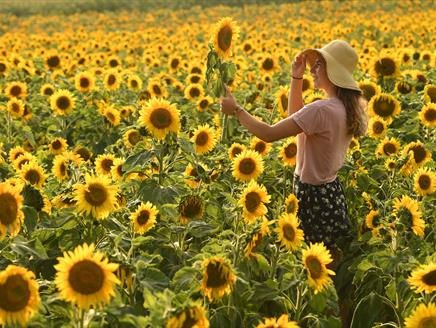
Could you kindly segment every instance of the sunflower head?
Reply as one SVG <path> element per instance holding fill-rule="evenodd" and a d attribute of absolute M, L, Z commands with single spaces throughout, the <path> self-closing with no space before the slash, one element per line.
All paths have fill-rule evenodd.
<path fill-rule="evenodd" d="M 58 115 L 65 115 L 71 113 L 74 107 L 75 103 L 75 102 L 73 94 L 69 91 L 64 89 L 60 89 L 50 96 L 50 104 L 53 111 Z"/>
<path fill-rule="evenodd" d="M 327 265 L 332 262 L 332 258 L 329 250 L 325 247 L 323 243 L 318 243 L 312 244 L 311 242 L 310 246 L 302 251 L 302 257 L 303 263 L 307 271 L 308 275 L 308 280 L 309 286 L 313 288 L 315 294 L 322 291 L 325 288 L 332 283 L 332 279 L 328 276 L 336 274 L 331 270 L 327 269 Z"/>
<path fill-rule="evenodd" d="M 182 311 L 180 311 L 174 316 L 169 319 L 166 324 L 165 328 L 179 328 L 188 327 L 209 328 L 209 322 L 205 314 L 205 311 L 201 305 L 197 304 L 193 304 L 193 305 L 185 307 Z"/>
<path fill-rule="evenodd" d="M 372 97 L 380 93 L 381 91 L 381 89 L 379 85 L 374 82 L 370 80 L 364 80 L 360 82 L 359 83 L 359 88 L 362 90 L 363 96 L 367 101 L 370 101 Z"/>
<path fill-rule="evenodd" d="M 414 310 L 410 316 L 405 319 L 404 326 L 406 328 L 431 328 L 436 327 L 436 304 L 430 302 L 428 305 L 423 303 L 418 305 Z"/>
<path fill-rule="evenodd" d="M 159 212 L 155 206 L 149 202 L 141 203 L 134 213 L 130 214 L 130 219 L 134 227 L 134 231 L 140 234 L 144 234 L 145 233 L 152 228 L 153 228 L 156 223 L 156 217 Z"/>
<path fill-rule="evenodd" d="M 432 103 L 435 104 L 436 102 L 436 85 L 431 84 L 427 84 L 424 88 L 424 93 L 423 93 L 425 101 L 428 103 Z"/>
<path fill-rule="evenodd" d="M 259 185 L 253 180 L 251 180 L 248 185 L 243 191 L 241 196 L 239 200 L 239 204 L 243 209 L 243 217 L 247 222 L 251 223 L 257 218 L 266 215 L 267 211 L 265 204 L 270 203 L 270 197 L 267 193 L 266 189 L 263 185 Z"/>
<path fill-rule="evenodd" d="M 271 148 L 271 144 L 264 141 L 256 137 L 253 137 L 250 143 L 250 148 L 258 153 L 262 156 L 263 156 L 267 155 Z"/>
<path fill-rule="evenodd" d="M 412 272 L 408 279 L 409 285 L 410 283 L 412 289 L 416 290 L 417 293 L 423 292 L 427 294 L 431 294 L 432 292 L 436 291 L 436 263 L 430 262 L 431 263 L 421 265 L 414 270 Z"/>
<path fill-rule="evenodd" d="M 208 259 L 203 260 L 203 272 L 202 287 L 203 293 L 207 296 L 210 301 L 221 299 L 224 295 L 230 293 L 236 280 L 236 277 L 230 265 L 222 258 L 215 257 Z"/>
<path fill-rule="evenodd" d="M 285 203 L 285 212 L 289 214 L 296 215 L 297 215 L 298 209 L 298 200 L 296 196 L 292 193 L 286 198 Z"/>
<path fill-rule="evenodd" d="M 279 226 L 276 230 L 279 236 L 278 240 L 285 248 L 289 250 L 294 251 L 300 248 L 303 240 L 304 236 L 303 230 L 299 229 L 299 222 L 296 216 L 292 214 L 287 213 L 283 213 L 279 218 Z"/>
<path fill-rule="evenodd" d="M 94 89 L 95 85 L 95 76 L 88 72 L 81 72 L 75 76 L 75 86 L 78 91 L 85 93 L 90 91 Z"/>
<path fill-rule="evenodd" d="M 419 114 L 419 116 L 421 123 L 430 128 L 432 128 L 436 127 L 436 103 L 430 103 L 426 105 L 424 105 Z"/>
<path fill-rule="evenodd" d="M 232 49 L 234 44 L 236 40 L 239 36 L 239 28 L 234 20 L 230 17 L 225 17 L 220 20 L 214 27 L 212 36 L 211 41 L 213 42 L 214 48 L 220 58 L 226 59 L 230 57 L 232 53 Z"/>
<path fill-rule="evenodd" d="M 387 127 L 388 123 L 383 119 L 378 117 L 373 117 L 369 120 L 368 125 L 368 135 L 374 138 L 380 138 L 384 136 L 387 132 Z"/>
<path fill-rule="evenodd" d="M 375 77 L 380 78 L 392 78 L 396 77 L 399 73 L 399 64 L 396 58 L 388 55 L 386 55 L 376 59 L 372 64 L 372 72 Z"/>
<path fill-rule="evenodd" d="M 207 124 L 200 126 L 193 132 L 193 135 L 190 140 L 194 143 L 195 151 L 198 154 L 202 154 L 206 153 L 210 151 L 214 148 L 216 141 L 216 134 L 213 128 L 212 128 Z"/>
<path fill-rule="evenodd" d="M 60 154 L 68 147 L 67 140 L 63 138 L 59 137 L 52 140 L 49 145 L 49 149 L 54 155 Z"/>
<path fill-rule="evenodd" d="M 414 189 L 416 193 L 422 196 L 425 196 L 431 194 L 435 191 L 436 178 L 436 174 L 430 169 L 425 167 L 422 167 L 417 170 L 414 177 Z"/>
<path fill-rule="evenodd" d="M 195 195 L 191 195 L 183 198 L 179 204 L 178 208 L 179 212 L 179 219 L 182 224 L 186 224 L 193 220 L 198 220 L 202 218 L 204 211 L 204 205 L 203 201 L 200 196 Z"/>
<path fill-rule="evenodd" d="M 368 106 L 371 116 L 377 116 L 386 120 L 389 122 L 396 116 L 400 113 L 401 110 L 399 101 L 396 98 L 389 94 L 383 93 L 379 93 L 381 94 L 376 95 L 369 100 Z"/>
<path fill-rule="evenodd" d="M 297 148 L 297 142 L 295 137 L 291 137 L 281 148 L 279 154 L 279 155 L 282 159 L 283 163 L 288 166 L 293 166 L 296 164 Z"/>
<path fill-rule="evenodd" d="M 0 239 L 4 237 L 9 229 L 10 236 L 15 236 L 20 231 L 21 225 L 24 219 L 24 214 L 22 211 L 23 202 L 23 198 L 20 194 L 20 190 L 12 186 L 8 183 L 0 183 Z"/>
<path fill-rule="evenodd" d="M 232 160 L 238 155 L 243 152 L 246 148 L 245 146 L 239 143 L 233 143 L 230 147 L 228 151 L 228 155 L 230 159 L 231 160 Z"/>
<path fill-rule="evenodd" d="M 379 156 L 392 156 L 400 152 L 400 144 L 398 140 L 394 138 L 386 138 L 381 141 L 377 147 L 376 151 L 376 155 Z"/>
<path fill-rule="evenodd" d="M 404 195 L 400 198 L 395 198 L 393 202 L 393 214 L 397 219 L 398 226 L 397 230 L 407 229 L 411 229 L 416 235 L 420 237 L 424 237 L 425 222 L 422 218 L 419 202 L 406 195 Z"/>
<path fill-rule="evenodd" d="M 232 164 L 232 173 L 235 178 L 241 181 L 249 181 L 258 177 L 263 171 L 263 161 L 261 155 L 255 151 L 247 149 L 235 157 Z"/>

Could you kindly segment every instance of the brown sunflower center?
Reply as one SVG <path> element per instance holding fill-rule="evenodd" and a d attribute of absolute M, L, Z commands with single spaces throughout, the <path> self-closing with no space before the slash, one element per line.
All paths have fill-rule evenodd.
<path fill-rule="evenodd" d="M 6 71 L 6 65 L 4 63 L 0 63 L 0 73 L 2 73 Z"/>
<path fill-rule="evenodd" d="M 65 162 L 62 162 L 59 167 L 59 170 L 61 174 L 61 176 L 66 176 L 66 172 L 67 168 Z"/>
<path fill-rule="evenodd" d="M 379 116 L 384 118 L 392 115 L 395 109 L 395 103 L 387 99 L 377 99 L 374 103 L 374 112 Z"/>
<path fill-rule="evenodd" d="M 27 171 L 24 177 L 26 181 L 27 181 L 31 184 L 34 185 L 38 184 L 41 179 L 40 173 L 36 170 L 34 169 L 30 169 L 32 170 Z"/>
<path fill-rule="evenodd" d="M 398 85 L 398 91 L 402 94 L 406 94 L 410 92 L 411 91 L 411 87 L 408 83 L 404 82 L 400 82 Z"/>
<path fill-rule="evenodd" d="M 271 58 L 267 58 L 263 61 L 262 66 L 262 68 L 267 71 L 269 71 L 273 69 L 274 67 L 274 62 Z"/>
<path fill-rule="evenodd" d="M 65 96 L 60 96 L 56 101 L 56 106 L 61 110 L 66 110 L 70 107 L 71 103 L 69 97 Z"/>
<path fill-rule="evenodd" d="M 389 142 L 383 145 L 383 151 L 386 155 L 390 155 L 396 153 L 397 150 L 395 145 L 392 143 Z"/>
<path fill-rule="evenodd" d="M 108 86 L 109 84 L 110 86 L 115 84 L 116 83 L 116 79 L 115 75 L 111 74 L 108 77 L 107 82 Z"/>
<path fill-rule="evenodd" d="M 198 83 L 200 81 L 200 77 L 197 75 L 195 75 L 190 78 L 191 83 Z"/>
<path fill-rule="evenodd" d="M 297 152 L 297 145 L 294 143 L 290 143 L 285 149 L 285 151 L 284 151 L 287 158 L 292 158 L 296 156 Z"/>
<path fill-rule="evenodd" d="M 111 122 L 115 122 L 116 118 L 114 114 L 115 113 L 109 112 L 107 112 L 106 115 L 107 119 Z"/>
<path fill-rule="evenodd" d="M 231 152 L 233 157 L 234 157 L 241 153 L 242 152 L 242 148 L 238 147 L 234 147 L 232 150 L 232 152 Z"/>
<path fill-rule="evenodd" d="M 266 146 L 265 142 L 261 141 L 260 141 L 255 144 L 254 150 L 261 154 L 266 150 Z"/>
<path fill-rule="evenodd" d="M 85 259 L 74 264 L 69 271 L 68 280 L 73 290 L 81 294 L 89 295 L 98 292 L 102 288 L 104 283 L 105 277 L 104 273 L 102 269 L 99 265 L 92 261 Z"/>
<path fill-rule="evenodd" d="M 424 147 L 420 145 L 419 145 L 412 147 L 411 150 L 413 153 L 414 159 L 416 163 L 417 164 L 421 164 L 419 163 L 423 162 L 427 155 L 427 153 Z"/>
<path fill-rule="evenodd" d="M 202 146 L 206 145 L 209 139 L 209 134 L 205 131 L 201 131 L 197 136 L 195 140 L 196 145 L 201 146 Z"/>
<path fill-rule="evenodd" d="M 372 218 L 371 222 L 373 227 L 376 227 L 380 225 L 380 219 L 381 219 L 379 215 L 377 214 L 375 214 Z"/>
<path fill-rule="evenodd" d="M 224 264 L 219 263 L 215 262 L 212 262 L 207 265 L 206 271 L 207 273 L 207 279 L 206 286 L 209 288 L 217 288 L 222 286 L 226 284 L 226 279 L 227 275 L 224 268 Z"/>
<path fill-rule="evenodd" d="M 25 164 L 30 162 L 29 159 L 25 158 L 20 160 L 19 160 L 17 164 L 17 166 L 20 170 L 24 164 L 25 166 Z"/>
<path fill-rule="evenodd" d="M 294 213 L 296 208 L 296 205 L 294 200 L 290 202 L 289 203 L 286 208 L 287 213 Z"/>
<path fill-rule="evenodd" d="M 19 113 L 21 108 L 18 103 L 14 102 L 13 102 L 11 106 L 11 108 L 12 112 L 17 113 Z"/>
<path fill-rule="evenodd" d="M 432 328 L 436 327 L 436 316 L 434 315 L 429 316 L 431 317 L 426 317 L 421 320 L 420 321 L 417 327 L 418 328 Z"/>
<path fill-rule="evenodd" d="M 9 276 L 4 284 L 0 285 L 0 308 L 5 311 L 12 312 L 16 312 L 21 310 L 25 308 L 30 300 L 31 294 L 27 281 L 20 275 L 16 273 L 16 275 Z"/>
<path fill-rule="evenodd" d="M 429 122 L 434 122 L 436 119 L 436 110 L 435 110 L 431 108 L 429 108 L 429 109 L 425 111 L 424 116 L 425 120 Z"/>
<path fill-rule="evenodd" d="M 419 176 L 418 181 L 419 186 L 422 190 L 426 190 L 430 188 L 431 184 L 431 179 L 428 175 L 422 174 L 424 175 Z"/>
<path fill-rule="evenodd" d="M 284 94 L 280 96 L 280 100 L 281 104 L 283 110 L 286 111 L 288 106 L 288 99 L 287 95 Z"/>
<path fill-rule="evenodd" d="M 179 59 L 175 58 L 176 59 L 172 59 L 171 62 L 171 68 L 176 69 L 179 65 L 180 62 Z"/>
<path fill-rule="evenodd" d="M 16 85 L 14 85 L 10 90 L 10 94 L 15 97 L 17 97 L 21 94 L 22 90 L 20 86 Z"/>
<path fill-rule="evenodd" d="M 217 40 L 218 38 L 218 45 L 221 51 L 226 51 L 230 48 L 232 40 L 232 36 L 233 32 L 231 27 L 229 26 L 225 26 L 219 30 Z"/>
<path fill-rule="evenodd" d="M 113 165 L 114 164 L 112 159 L 106 158 L 101 161 L 101 166 L 104 171 L 108 173 L 110 172 Z"/>
<path fill-rule="evenodd" d="M 204 99 L 200 101 L 199 105 L 201 109 L 204 109 L 208 107 L 209 103 L 210 102 L 206 99 Z"/>
<path fill-rule="evenodd" d="M 84 77 L 83 76 L 80 80 L 80 87 L 84 88 L 88 88 L 90 85 L 90 80 L 88 78 Z"/>
<path fill-rule="evenodd" d="M 129 133 L 128 138 L 130 144 L 135 145 L 141 140 L 141 136 L 140 136 L 139 132 L 135 131 L 133 131 Z"/>
<path fill-rule="evenodd" d="M 431 86 L 427 89 L 426 93 L 430 99 L 431 104 L 432 103 L 436 103 L 436 88 L 435 86 Z"/>
<path fill-rule="evenodd" d="M 289 241 L 293 241 L 295 238 L 295 231 L 294 227 L 290 224 L 284 224 L 282 229 L 284 238 Z"/>
<path fill-rule="evenodd" d="M 88 203 L 92 206 L 99 206 L 103 204 L 106 200 L 108 196 L 106 188 L 100 184 L 96 183 L 91 183 L 93 184 L 90 184 L 85 192 L 85 198 Z"/>
<path fill-rule="evenodd" d="M 57 56 L 53 56 L 49 57 L 47 61 L 47 65 L 51 68 L 54 68 L 59 66 L 60 64 L 60 58 Z"/>
<path fill-rule="evenodd" d="M 253 173 L 256 167 L 256 165 L 252 158 L 245 158 L 243 159 L 242 159 L 239 165 L 239 170 L 242 174 L 249 175 Z"/>
<path fill-rule="evenodd" d="M 44 87 L 43 94 L 49 96 L 53 94 L 54 92 L 54 90 L 50 87 L 46 87 L 45 89 Z"/>
<path fill-rule="evenodd" d="M 139 225 L 143 225 L 147 223 L 150 217 L 150 214 L 148 210 L 142 210 L 139 214 L 137 218 L 137 222 Z"/>
<path fill-rule="evenodd" d="M 427 285 L 432 286 L 436 286 L 436 269 L 433 269 L 433 270 L 429 272 L 422 276 L 422 282 Z"/>
<path fill-rule="evenodd" d="M 109 63 L 110 67 L 111 67 L 113 68 L 119 65 L 118 61 L 116 59 L 112 59 L 112 61 L 111 59 Z"/>
<path fill-rule="evenodd" d="M 163 94 L 162 93 L 161 88 L 157 85 L 153 85 L 152 90 L 153 88 L 153 92 L 157 95 Z"/>
<path fill-rule="evenodd" d="M 249 52 L 252 48 L 252 46 L 248 43 L 246 43 L 243 48 L 245 50 L 243 51 Z"/>
<path fill-rule="evenodd" d="M 76 152 L 81 158 L 82 156 L 82 159 L 86 161 L 91 157 L 91 153 L 86 148 L 82 147 L 81 147 L 77 149 Z"/>
<path fill-rule="evenodd" d="M 363 95 L 365 98 L 365 99 L 369 101 L 376 93 L 376 89 L 372 85 L 368 84 L 362 84 L 364 85 L 360 85 L 360 87 L 363 93 Z"/>
<path fill-rule="evenodd" d="M 374 133 L 377 134 L 381 134 L 384 130 L 384 125 L 383 123 L 379 121 L 375 121 L 372 126 L 373 128 Z"/>
<path fill-rule="evenodd" d="M 62 143 L 58 140 L 54 140 L 56 141 L 52 142 L 52 148 L 56 150 L 60 149 L 62 147 Z"/>
<path fill-rule="evenodd" d="M 2 193 L 4 194 L 0 194 L 0 223 L 3 225 L 8 225 L 12 223 L 16 220 L 18 212 L 18 206 L 17 201 L 13 195 L 9 193 Z"/>
<path fill-rule="evenodd" d="M 247 194 L 245 197 L 245 206 L 248 212 L 249 211 L 251 213 L 255 211 L 259 206 L 261 203 L 261 198 L 257 192 L 252 191 L 252 192 L 247 193 Z"/>
<path fill-rule="evenodd" d="M 184 320 L 182 324 L 181 328 L 191 328 L 195 326 L 197 327 L 196 324 L 198 323 L 199 319 L 195 317 L 195 309 L 186 309 L 178 316 L 180 317 L 184 317 Z"/>
<path fill-rule="evenodd" d="M 150 120 L 153 126 L 158 129 L 163 129 L 167 128 L 171 125 L 172 119 L 171 113 L 166 109 L 164 108 L 156 108 L 158 109 L 154 109 L 150 116 Z"/>
<path fill-rule="evenodd" d="M 199 97 L 200 93 L 200 90 L 198 88 L 194 87 L 190 89 L 189 92 L 190 96 L 194 98 Z"/>
<path fill-rule="evenodd" d="M 138 81 L 134 80 L 131 80 L 130 84 L 132 88 L 138 88 L 139 84 L 138 85 Z"/>
<path fill-rule="evenodd" d="M 396 69 L 396 65 L 394 61 L 392 59 L 388 58 L 382 58 L 381 60 L 377 61 L 375 65 L 375 69 L 378 74 L 382 76 L 388 76 L 394 74 L 394 73 Z"/>
<path fill-rule="evenodd" d="M 322 275 L 323 271 L 323 267 L 320 261 L 317 257 L 313 256 L 308 256 L 306 259 L 306 265 L 309 271 L 311 278 L 315 279 L 319 279 Z"/>

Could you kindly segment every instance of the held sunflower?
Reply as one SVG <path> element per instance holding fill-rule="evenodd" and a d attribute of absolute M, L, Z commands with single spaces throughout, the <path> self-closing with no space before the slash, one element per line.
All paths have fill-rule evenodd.
<path fill-rule="evenodd" d="M 224 17 L 215 25 L 213 31 L 211 41 L 213 44 L 215 50 L 220 58 L 224 59 L 228 59 L 232 54 L 232 49 L 236 40 L 239 36 L 239 28 L 234 20 L 230 17 Z"/>
<path fill-rule="evenodd" d="M 236 281 L 236 277 L 231 267 L 223 258 L 217 257 L 212 257 L 203 261 L 203 275 L 202 284 L 201 288 L 205 296 L 208 297 L 209 301 L 212 301 L 220 299 L 226 294 L 230 293 Z"/>

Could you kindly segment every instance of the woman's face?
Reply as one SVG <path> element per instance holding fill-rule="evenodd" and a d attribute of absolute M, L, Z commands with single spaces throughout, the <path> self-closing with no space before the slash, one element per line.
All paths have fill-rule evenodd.
<path fill-rule="evenodd" d="M 325 89 L 330 86 L 331 83 L 328 78 L 326 68 L 326 63 L 324 59 L 318 54 L 315 58 L 310 70 L 314 83 L 314 87 L 318 89 Z"/>

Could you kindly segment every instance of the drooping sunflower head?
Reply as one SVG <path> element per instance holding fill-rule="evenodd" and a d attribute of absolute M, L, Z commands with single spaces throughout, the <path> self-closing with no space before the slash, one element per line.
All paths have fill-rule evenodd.
<path fill-rule="evenodd" d="M 264 156 L 268 154 L 271 149 L 271 144 L 266 142 L 262 140 L 257 137 L 253 137 L 251 140 L 250 144 L 250 148 L 258 153 L 262 156 Z"/>
<path fill-rule="evenodd" d="M 404 227 L 406 230 L 411 229 L 416 235 L 420 237 L 424 237 L 424 231 L 426 226 L 425 222 L 422 218 L 419 202 L 406 195 L 404 195 L 400 198 L 395 198 L 393 202 L 393 215 L 397 218 L 398 222 L 399 229 Z"/>
<path fill-rule="evenodd" d="M 25 98 L 27 95 L 27 85 L 22 82 L 10 82 L 6 84 L 5 93 L 9 98 Z"/>
<path fill-rule="evenodd" d="M 410 316 L 405 319 L 404 326 L 406 328 L 431 328 L 436 327 L 436 304 L 430 302 L 428 305 L 423 303 L 418 305 L 414 310 Z"/>
<path fill-rule="evenodd" d="M 237 180 L 242 181 L 249 181 L 258 177 L 263 171 L 263 160 L 260 154 L 253 150 L 247 149 L 235 157 L 232 164 L 232 174 Z"/>
<path fill-rule="evenodd" d="M 61 90 L 57 90 L 54 94 L 50 96 L 50 104 L 53 111 L 58 115 L 65 115 L 71 113 L 74 108 L 75 102 L 73 94 L 69 91 L 64 89 L 59 89 Z"/>
<path fill-rule="evenodd" d="M 112 154 L 101 154 L 96 158 L 95 163 L 95 168 L 96 172 L 100 175 L 110 175 L 111 173 L 112 166 L 114 165 L 115 156 Z"/>
<path fill-rule="evenodd" d="M 286 198 L 285 203 L 285 212 L 292 215 L 297 215 L 298 209 L 298 200 L 294 193 L 292 193 Z"/>
<path fill-rule="evenodd" d="M 412 142 L 406 145 L 403 150 L 403 155 L 410 155 L 410 160 L 413 167 L 413 168 L 417 168 L 421 167 L 427 163 L 431 158 L 431 151 L 427 150 L 423 143 L 420 141 L 415 141 L 417 142 Z"/>
<path fill-rule="evenodd" d="M 232 49 L 236 40 L 239 36 L 239 28 L 234 20 L 230 17 L 224 17 L 215 25 L 213 31 L 212 35 L 211 42 L 213 42 L 214 48 L 220 58 L 226 59 L 232 55 Z"/>
<path fill-rule="evenodd" d="M 212 150 L 216 143 L 216 134 L 213 128 L 212 128 L 207 124 L 200 126 L 193 132 L 193 135 L 190 140 L 194 143 L 195 151 L 198 154 L 203 154 L 208 152 Z"/>
<path fill-rule="evenodd" d="M 419 116 L 421 123 L 428 127 L 432 128 L 436 127 L 436 104 L 434 103 L 430 103 L 428 104 L 423 106 L 419 114 Z"/>
<path fill-rule="evenodd" d="M 421 265 L 412 271 L 410 276 L 408 279 L 409 284 L 410 284 L 412 289 L 419 293 L 423 292 L 427 294 L 431 294 L 432 292 L 436 291 L 436 263 L 430 262 L 430 263 Z"/>
<path fill-rule="evenodd" d="M 381 89 L 379 85 L 376 83 L 370 80 L 364 80 L 359 82 L 359 88 L 362 90 L 363 96 L 368 102 L 370 101 L 372 97 L 381 93 Z"/>
<path fill-rule="evenodd" d="M 148 231 L 153 228 L 156 223 L 156 218 L 159 211 L 152 203 L 148 202 L 144 203 L 141 203 L 134 213 L 130 214 L 130 219 L 134 227 L 134 231 L 142 235 Z"/>
<path fill-rule="evenodd" d="M 404 95 L 412 92 L 414 88 L 413 87 L 408 81 L 404 80 L 399 80 L 401 81 L 397 81 L 395 85 L 395 90 L 399 93 Z"/>
<path fill-rule="evenodd" d="M 97 307 L 108 303 L 115 294 L 114 286 L 121 283 L 114 273 L 118 269 L 118 264 L 108 262 L 108 261 L 101 252 L 95 250 L 94 243 L 88 246 L 86 243 L 77 247 L 72 251 L 64 252 L 63 257 L 58 258 L 59 263 L 55 266 L 56 272 L 55 283 L 60 293 L 61 298 L 76 305 L 81 309 L 88 309 L 92 306 Z"/>
<path fill-rule="evenodd" d="M 267 192 L 266 188 L 262 185 L 258 185 L 254 180 L 251 180 L 248 185 L 243 191 L 239 200 L 239 204 L 243 209 L 243 217 L 248 223 L 252 223 L 257 218 L 266 215 L 267 211 L 268 211 L 265 205 L 270 202 L 270 197 Z"/>
<path fill-rule="evenodd" d="M 168 133 L 173 132 L 178 134 L 180 130 L 180 123 L 179 112 L 176 107 L 176 105 L 169 102 L 165 100 L 161 99 L 152 98 L 140 111 L 140 116 L 138 122 L 139 126 L 143 126 L 157 139 L 163 139 Z"/>
<path fill-rule="evenodd" d="M 202 290 L 206 297 L 211 301 L 217 300 L 222 298 L 226 294 L 230 293 L 236 280 L 236 277 L 231 267 L 223 258 L 217 257 L 212 257 L 203 261 L 203 269 Z"/>
<path fill-rule="evenodd" d="M 375 59 L 372 64 L 371 69 L 373 76 L 377 78 L 393 78 L 399 75 L 399 64 L 396 58 L 389 55 L 386 55 Z"/>
<path fill-rule="evenodd" d="M 299 222 L 296 216 L 288 213 L 284 213 L 280 215 L 278 223 L 279 225 L 276 230 L 278 234 L 278 240 L 285 248 L 289 250 L 294 251 L 300 248 L 303 240 L 304 236 L 303 230 L 299 229 Z"/>
<path fill-rule="evenodd" d="M 384 93 L 380 93 L 371 98 L 368 104 L 369 111 L 371 116 L 377 116 L 384 119 L 389 121 L 399 114 L 401 110 L 399 101 L 396 98 L 389 94 Z"/>
<path fill-rule="evenodd" d="M 186 328 L 190 327 L 203 328 L 209 328 L 209 321 L 206 316 L 204 308 L 198 304 L 194 304 L 186 307 L 181 311 L 180 311 L 169 319 L 166 324 L 165 328 Z"/>
<path fill-rule="evenodd" d="M 23 202 L 23 198 L 20 194 L 20 190 L 16 188 L 5 182 L 6 183 L 0 183 L 0 238 L 4 237 L 8 231 L 11 236 L 15 236 L 20 231 L 21 225 L 24 219 L 24 214 L 22 211 Z"/>
<path fill-rule="evenodd" d="M 431 84 L 427 84 L 424 88 L 424 93 L 423 91 L 424 98 L 427 103 L 431 103 L 435 104 L 436 102 L 436 85 Z"/>
<path fill-rule="evenodd" d="M 51 153 L 56 154 L 54 155 L 60 154 L 66 150 L 68 146 L 67 141 L 66 139 L 59 137 L 52 140 L 51 141 L 49 145 L 49 149 Z"/>
<path fill-rule="evenodd" d="M 180 202 L 178 206 L 179 215 L 179 219 L 182 224 L 186 224 L 193 220 L 197 220 L 201 219 L 204 213 L 204 203 L 201 197 L 196 195 L 191 195 L 183 198 Z"/>
<path fill-rule="evenodd" d="M 387 127 L 388 123 L 383 119 L 379 117 L 375 116 L 370 119 L 368 123 L 368 134 L 373 138 L 382 138 L 387 132 Z"/>
<path fill-rule="evenodd" d="M 86 72 L 80 72 L 82 73 L 78 73 L 75 77 L 75 86 L 78 91 L 85 93 L 93 90 L 95 86 L 95 77 L 92 73 Z"/>
<path fill-rule="evenodd" d="M 232 160 L 238 155 L 243 152 L 246 148 L 245 145 L 243 145 L 239 143 L 233 143 L 230 147 L 228 151 L 228 155 L 230 159 L 231 160 Z"/>
<path fill-rule="evenodd" d="M 297 148 L 297 142 L 295 137 L 290 137 L 286 143 L 284 143 L 280 150 L 279 155 L 280 158 L 282 158 L 283 164 L 289 166 L 293 166 L 296 164 Z"/>
<path fill-rule="evenodd" d="M 434 192 L 435 190 L 436 179 L 436 175 L 431 169 L 424 167 L 422 167 L 417 170 L 414 177 L 414 189 L 416 193 L 422 196 L 425 196 L 430 194 Z"/>
<path fill-rule="evenodd" d="M 376 151 L 376 155 L 379 156 L 392 156 L 399 153 L 400 149 L 400 145 L 399 141 L 395 138 L 386 138 L 381 141 L 377 147 Z"/>
<path fill-rule="evenodd" d="M 2 324 L 14 326 L 17 324 L 24 327 L 32 316 L 37 313 L 40 300 L 38 283 L 36 282 L 34 273 L 22 267 L 13 265 L 9 265 L 6 269 L 0 272 L 0 323 Z"/>

